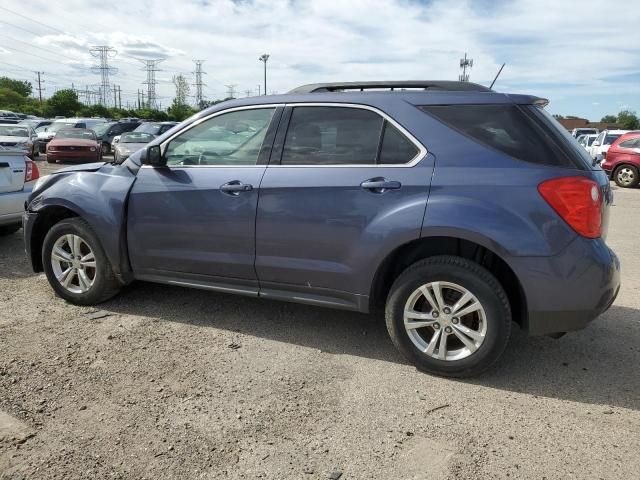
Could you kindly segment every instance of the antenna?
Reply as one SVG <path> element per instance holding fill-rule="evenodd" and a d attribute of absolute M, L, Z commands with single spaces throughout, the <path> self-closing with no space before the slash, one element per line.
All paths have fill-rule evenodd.
<path fill-rule="evenodd" d="M 506 64 L 504 63 L 503 63 L 496 75 L 489 88 L 492 89 L 493 86 L 501 73 L 503 69 Z"/>
<path fill-rule="evenodd" d="M 99 72 L 101 77 L 100 90 L 100 105 L 107 106 L 110 91 L 109 80 L 110 75 L 117 73 L 117 69 L 108 65 L 108 59 L 113 57 L 118 53 L 115 49 L 109 46 L 91 46 L 90 51 L 92 56 L 99 58 L 101 64 L 92 67 L 93 72 Z"/>
<path fill-rule="evenodd" d="M 467 74 L 467 68 L 471 69 L 473 66 L 473 59 L 469 58 L 467 58 L 467 53 L 465 52 L 464 56 L 465 57 L 460 59 L 460 67 L 463 71 L 462 70 L 462 74 L 459 75 L 459 81 L 464 82 L 468 82 L 469 80 L 469 74 Z"/>

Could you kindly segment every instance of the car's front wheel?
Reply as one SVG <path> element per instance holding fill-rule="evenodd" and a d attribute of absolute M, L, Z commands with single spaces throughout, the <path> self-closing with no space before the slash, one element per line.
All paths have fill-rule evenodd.
<path fill-rule="evenodd" d="M 68 218 L 54 225 L 45 237 L 42 252 L 42 262 L 48 280 L 52 287 L 59 296 L 72 303 L 82 305 L 93 305 L 104 301 L 112 297 L 119 291 L 120 285 L 115 276 L 111 265 L 101 245 L 93 231 L 85 221 L 79 218 Z"/>
<path fill-rule="evenodd" d="M 109 143 L 103 142 L 101 145 L 101 151 L 102 155 L 109 155 L 111 152 L 111 147 Z"/>
<path fill-rule="evenodd" d="M 420 261 L 407 268 L 394 282 L 387 300 L 386 311 L 387 328 L 394 344 L 420 370 L 439 375 L 454 377 L 474 376 L 489 368 L 502 354 L 509 339 L 511 327 L 511 310 L 505 291 L 495 277 L 481 265 L 460 257 L 450 256 L 437 256 Z"/>

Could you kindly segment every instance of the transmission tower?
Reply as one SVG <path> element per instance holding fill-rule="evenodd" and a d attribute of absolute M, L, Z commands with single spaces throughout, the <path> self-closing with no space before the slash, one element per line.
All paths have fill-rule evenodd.
<path fill-rule="evenodd" d="M 225 85 L 227 88 L 227 98 L 232 98 L 230 99 L 236 98 L 235 95 L 235 87 L 238 85 L 234 84 L 231 84 L 233 85 Z"/>
<path fill-rule="evenodd" d="M 92 69 L 95 72 L 99 72 L 101 77 L 100 90 L 100 105 L 107 106 L 109 99 L 110 90 L 109 81 L 109 76 L 113 74 L 117 73 L 117 69 L 108 65 L 108 59 L 113 57 L 118 53 L 115 49 L 109 46 L 91 46 L 90 51 L 91 55 L 100 59 L 100 65 L 93 66 Z"/>
<path fill-rule="evenodd" d="M 469 58 L 467 58 L 467 54 L 465 51 L 465 57 L 460 59 L 460 67 L 462 70 L 462 74 L 459 75 L 459 81 L 466 82 L 470 81 L 469 80 L 469 74 L 467 74 L 467 68 L 471 69 L 473 66 L 473 59 Z"/>
<path fill-rule="evenodd" d="M 195 75 L 195 82 L 193 85 L 196 87 L 195 98 L 196 107 L 201 108 L 203 100 L 203 91 L 202 93 L 203 86 L 207 86 L 202 80 L 202 75 L 207 73 L 202 70 L 202 65 L 204 62 L 204 60 L 193 60 L 195 64 L 195 71 L 193 72 Z"/>
<path fill-rule="evenodd" d="M 164 59 L 160 59 L 146 60 L 138 59 L 145 65 L 144 69 L 147 75 L 146 80 L 142 83 L 147 85 L 147 100 L 146 104 L 147 108 L 152 109 L 157 109 L 157 105 L 156 84 L 158 83 L 155 76 L 155 73 L 162 70 L 157 68 L 160 62 L 164 61 Z M 143 102 L 144 105 L 144 99 Z"/>

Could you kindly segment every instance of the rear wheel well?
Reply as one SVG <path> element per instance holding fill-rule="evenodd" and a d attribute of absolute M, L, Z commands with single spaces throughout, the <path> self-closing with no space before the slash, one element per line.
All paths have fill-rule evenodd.
<path fill-rule="evenodd" d="M 512 269 L 508 265 L 499 255 L 483 246 L 467 240 L 453 237 L 428 237 L 411 242 L 396 249 L 382 262 L 375 275 L 372 287 L 370 300 L 372 309 L 383 308 L 392 285 L 395 280 L 405 269 L 419 260 L 438 255 L 453 255 L 468 259 L 481 265 L 492 273 L 501 284 L 508 296 L 513 318 L 522 328 L 527 329 L 527 318 L 526 299 L 520 283 Z"/>
<path fill-rule="evenodd" d="M 74 212 L 66 207 L 58 206 L 49 206 L 38 212 L 37 218 L 32 230 L 30 243 L 32 264 L 34 271 L 39 272 L 43 271 L 42 258 L 42 248 L 45 236 L 52 226 L 64 219 L 79 216 Z"/>

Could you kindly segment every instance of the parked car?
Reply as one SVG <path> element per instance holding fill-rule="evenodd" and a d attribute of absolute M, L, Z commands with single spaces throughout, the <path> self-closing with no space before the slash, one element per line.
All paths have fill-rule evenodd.
<path fill-rule="evenodd" d="M 99 143 L 93 130 L 73 128 L 75 129 L 63 129 L 58 131 L 56 135 L 49 143 L 47 147 L 47 163 L 53 163 L 60 161 L 65 161 L 82 163 L 99 161 L 102 157 Z"/>
<path fill-rule="evenodd" d="M 110 154 L 112 149 L 111 144 L 114 137 L 134 130 L 140 125 L 140 122 L 130 121 L 125 122 L 112 122 L 100 124 L 93 129 L 101 146 L 102 152 L 103 155 Z"/>
<path fill-rule="evenodd" d="M 599 132 L 600 131 L 596 128 L 574 128 L 571 133 L 574 138 L 577 138 L 582 135 L 595 134 L 596 136 Z"/>
<path fill-rule="evenodd" d="M 128 158 L 132 154 L 153 140 L 155 137 L 151 134 L 140 132 L 129 132 L 121 135 L 121 138 L 114 151 L 114 163 L 120 163 Z"/>
<path fill-rule="evenodd" d="M 39 177 L 39 171 L 35 163 L 24 155 L 22 151 L 17 151 L 9 147 L 0 147 L 0 235 L 6 235 L 16 232 L 21 226 L 25 203 L 36 181 Z"/>
<path fill-rule="evenodd" d="M 132 131 L 151 134 L 155 137 L 163 134 L 170 129 L 175 126 L 179 122 L 167 121 L 162 122 L 144 122 Z M 114 148 L 120 140 L 120 135 L 113 137 L 112 144 L 112 148 Z"/>
<path fill-rule="evenodd" d="M 16 124 L 20 122 L 21 118 L 15 113 L 10 111 L 4 110 L 0 110 L 0 123 L 5 124 Z"/>
<path fill-rule="evenodd" d="M 601 162 L 603 158 L 603 154 L 606 153 L 612 143 L 622 135 L 629 132 L 629 130 L 604 130 L 598 134 L 597 138 L 593 141 L 589 151 L 592 159 L 596 160 L 597 162 Z"/>
<path fill-rule="evenodd" d="M 598 136 L 597 134 L 583 134 L 577 138 L 578 143 L 584 148 L 585 148 L 588 152 L 590 147 Z"/>
<path fill-rule="evenodd" d="M 628 188 L 637 186 L 640 181 L 640 132 L 633 132 L 622 135 L 612 143 L 601 166 L 611 180 L 615 181 L 618 186 Z"/>
<path fill-rule="evenodd" d="M 34 129 L 36 135 L 36 139 L 34 142 L 34 150 L 36 153 L 36 155 L 42 151 L 44 151 L 44 145 L 41 149 L 39 138 L 37 136 L 40 131 L 42 131 L 51 124 L 53 120 L 36 118 L 23 120 L 17 125 L 27 125 Z"/>
<path fill-rule="evenodd" d="M 502 94 L 470 82 L 416 81 L 319 84 L 300 87 L 286 95 L 253 97 L 224 102 L 204 110 L 159 137 L 118 165 L 97 163 L 59 171 L 43 181 L 31 195 L 24 221 L 26 249 L 35 272 L 44 271 L 56 294 L 74 304 L 91 305 L 107 300 L 133 279 L 367 312 L 384 308 L 388 331 L 396 347 L 420 369 L 445 376 L 470 376 L 487 368 L 500 357 L 509 339 L 513 320 L 531 334 L 556 334 L 583 328 L 612 304 L 619 290 L 619 261 L 605 242 L 612 195 L 609 180 L 561 125 L 543 108 L 547 101 L 534 96 Z"/>
<path fill-rule="evenodd" d="M 18 151 L 27 156 L 34 158 L 38 153 L 34 147 L 37 140 L 37 135 L 33 129 L 27 125 L 9 124 L 0 124 L 0 146 L 5 147 L 10 147 L 14 151 Z"/>
<path fill-rule="evenodd" d="M 83 128 L 93 129 L 98 125 L 106 122 L 105 118 L 61 118 L 56 120 L 42 131 L 38 133 L 38 141 L 41 153 L 45 153 L 46 149 L 46 146 L 56 134 L 60 130 L 65 129 L 80 128 L 85 129 Z"/>

